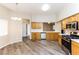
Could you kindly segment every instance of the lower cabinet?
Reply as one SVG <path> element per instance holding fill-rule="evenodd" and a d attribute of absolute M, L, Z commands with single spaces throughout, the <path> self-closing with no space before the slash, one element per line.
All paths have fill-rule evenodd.
<path fill-rule="evenodd" d="M 49 41 L 59 41 L 60 38 L 58 37 L 60 37 L 58 32 L 46 32 L 46 40 Z M 41 40 L 41 32 L 32 32 L 32 36 L 31 34 L 32 38 L 32 41 L 37 41 Z"/>
<path fill-rule="evenodd" d="M 46 40 L 51 41 L 58 41 L 59 35 L 59 33 L 53 32 L 46 32 Z"/>
<path fill-rule="evenodd" d="M 72 41 L 72 55 L 79 55 L 79 43 Z"/>
<path fill-rule="evenodd" d="M 32 41 L 37 41 L 41 40 L 41 36 L 40 32 L 32 32 Z"/>

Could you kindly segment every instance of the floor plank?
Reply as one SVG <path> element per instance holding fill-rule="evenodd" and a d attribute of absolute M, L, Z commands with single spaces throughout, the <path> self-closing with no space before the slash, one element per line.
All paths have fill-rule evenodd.
<path fill-rule="evenodd" d="M 56 41 L 54 41 L 50 42 L 45 40 L 37 41 L 34 42 L 30 40 L 24 40 L 23 42 L 19 42 L 17 43 L 11 44 L 1 49 L 0 50 L 0 55 L 65 55 L 65 53 L 60 47 Z"/>

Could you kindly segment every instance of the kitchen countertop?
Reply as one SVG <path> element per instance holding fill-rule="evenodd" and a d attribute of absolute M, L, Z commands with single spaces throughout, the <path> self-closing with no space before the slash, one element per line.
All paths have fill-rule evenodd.
<path fill-rule="evenodd" d="M 70 35 L 68 34 L 59 34 L 62 35 Z"/>
<path fill-rule="evenodd" d="M 79 39 L 71 39 L 71 40 L 76 42 L 79 43 Z M 59 34 L 62 35 L 69 35 L 67 34 Z"/>
<path fill-rule="evenodd" d="M 79 43 L 79 39 L 71 39 L 71 40 L 76 42 Z"/>
<path fill-rule="evenodd" d="M 54 32 L 58 33 L 60 32 L 52 31 L 30 31 L 33 32 Z"/>

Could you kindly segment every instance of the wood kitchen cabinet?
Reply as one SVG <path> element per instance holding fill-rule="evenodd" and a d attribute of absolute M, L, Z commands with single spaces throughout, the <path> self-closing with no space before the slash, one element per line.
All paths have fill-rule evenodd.
<path fill-rule="evenodd" d="M 64 19 L 62 22 L 62 29 L 66 29 L 66 25 L 68 21 L 68 19 Z"/>
<path fill-rule="evenodd" d="M 71 17 L 71 22 L 77 21 L 77 16 L 75 15 Z"/>
<path fill-rule="evenodd" d="M 72 41 L 72 46 L 71 44 L 72 48 L 72 55 L 79 55 L 79 43 Z"/>
<path fill-rule="evenodd" d="M 33 22 L 31 23 L 32 29 L 41 29 L 42 25 L 42 23 L 38 22 Z"/>
<path fill-rule="evenodd" d="M 79 22 L 79 13 L 74 15 L 73 15 L 64 19 L 60 22 L 62 22 L 62 29 L 66 29 L 66 24 L 71 23 L 77 21 Z"/>
<path fill-rule="evenodd" d="M 46 40 L 51 41 L 58 41 L 59 33 L 50 32 L 46 32 Z"/>
<path fill-rule="evenodd" d="M 45 23 L 44 21 L 43 26 L 43 31 L 54 31 L 53 27 L 54 25 L 54 23 Z"/>
<path fill-rule="evenodd" d="M 32 41 L 37 41 L 41 40 L 41 36 L 40 32 L 32 32 Z"/>
<path fill-rule="evenodd" d="M 50 41 L 54 40 L 53 35 L 52 33 L 48 33 L 47 31 L 46 36 L 46 40 Z"/>
<path fill-rule="evenodd" d="M 76 21 L 77 18 L 76 15 L 72 15 L 74 16 L 68 17 L 68 22 L 66 23 L 70 23 Z"/>
<path fill-rule="evenodd" d="M 78 18 L 75 20 L 79 22 L 79 13 L 75 16 Z"/>

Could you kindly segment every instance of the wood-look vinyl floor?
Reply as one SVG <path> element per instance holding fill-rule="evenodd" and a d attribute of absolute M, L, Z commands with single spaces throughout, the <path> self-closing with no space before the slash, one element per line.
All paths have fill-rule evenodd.
<path fill-rule="evenodd" d="M 11 44 L 1 49 L 0 50 L 0 55 L 65 55 L 65 53 L 60 47 L 57 42 L 53 41 L 51 42 L 45 41 L 47 40 L 36 41 L 34 42 L 30 40 L 24 40 L 23 42 L 19 42 L 17 43 Z"/>

